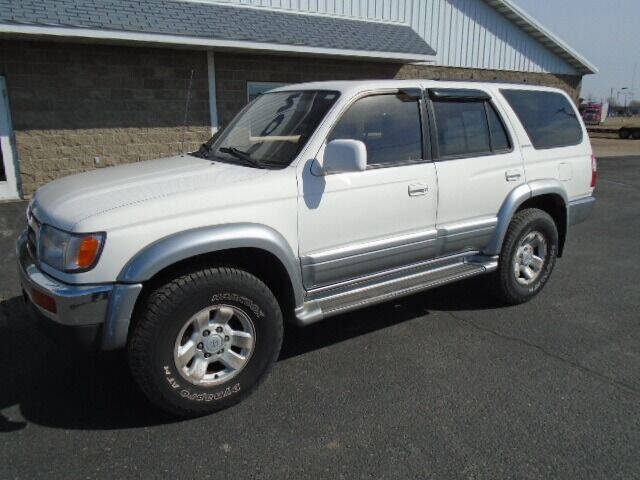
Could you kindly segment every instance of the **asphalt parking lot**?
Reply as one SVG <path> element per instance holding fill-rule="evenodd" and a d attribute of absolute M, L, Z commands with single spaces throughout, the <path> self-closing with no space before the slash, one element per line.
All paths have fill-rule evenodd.
<path fill-rule="evenodd" d="M 640 156 L 601 159 L 601 179 L 596 194 L 599 201 L 591 220 L 572 229 L 566 250 L 544 292 L 529 304 L 505 309 L 486 296 L 482 278 L 416 295 L 395 304 L 387 304 L 338 317 L 303 330 L 288 329 L 283 352 L 268 381 L 247 402 L 203 419 L 177 422 L 154 410 L 136 389 L 119 354 L 90 358 L 59 349 L 35 331 L 23 308 L 9 251 L 2 260 L 0 331 L 0 478 L 92 478 L 159 477 L 184 478 L 395 478 L 416 479 L 575 478 L 630 479 L 640 475 Z"/>

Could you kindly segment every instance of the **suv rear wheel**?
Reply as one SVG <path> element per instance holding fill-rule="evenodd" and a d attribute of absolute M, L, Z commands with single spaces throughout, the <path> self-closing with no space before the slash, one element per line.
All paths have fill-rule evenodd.
<path fill-rule="evenodd" d="M 254 276 L 244 271 L 231 268 L 211 268 L 198 271 L 176 278 L 152 292 L 142 313 L 132 327 L 128 348 L 129 365 L 134 378 L 151 401 L 162 409 L 177 416 L 190 417 L 208 414 L 239 402 L 263 380 L 279 354 L 283 332 L 282 313 L 275 297 L 265 284 Z"/>
<path fill-rule="evenodd" d="M 532 208 L 520 211 L 514 217 L 507 231 L 500 256 L 498 270 L 493 273 L 496 293 L 500 299 L 509 304 L 520 304 L 528 301 L 540 292 L 546 283 L 553 269 L 557 257 L 558 245 L 558 233 L 556 225 L 550 215 L 541 210 Z"/>

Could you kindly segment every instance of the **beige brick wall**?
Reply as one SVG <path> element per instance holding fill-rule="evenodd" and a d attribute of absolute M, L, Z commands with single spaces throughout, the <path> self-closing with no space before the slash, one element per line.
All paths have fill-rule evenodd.
<path fill-rule="evenodd" d="M 155 158 L 181 153 L 187 84 L 192 70 L 194 75 L 184 149 L 193 150 L 210 136 L 210 123 L 206 53 L 202 51 L 176 50 L 172 49 L 0 40 L 0 74 L 6 77 L 13 123 L 16 136 L 22 194 L 28 198 L 41 185 L 58 177 L 106 166 Z M 247 81 L 260 81 L 294 83 L 309 81 L 345 79 L 419 78 L 503 81 L 547 85 L 563 88 L 576 99 L 580 88 L 580 78 L 554 75 L 410 65 L 303 57 L 256 55 L 216 52 L 215 57 L 218 113 L 220 123 L 226 126 L 246 102 Z"/>
<path fill-rule="evenodd" d="M 15 131 L 22 193 L 27 198 L 42 184 L 59 177 L 104 166 L 143 160 L 181 153 L 187 87 L 192 70 L 194 70 L 185 149 L 194 149 L 210 136 L 209 104 L 206 53 L 197 51 L 111 46 L 65 44 L 1 40 L 0 45 L 0 74 L 6 77 L 13 124 Z"/>

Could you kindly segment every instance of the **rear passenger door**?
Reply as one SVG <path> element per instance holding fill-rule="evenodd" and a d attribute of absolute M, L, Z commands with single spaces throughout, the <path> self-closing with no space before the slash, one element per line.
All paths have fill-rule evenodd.
<path fill-rule="evenodd" d="M 439 199 L 437 218 L 436 222 L 441 255 L 470 250 L 481 250 L 489 243 L 497 224 L 497 214 L 508 193 L 525 181 L 523 163 L 520 152 L 514 148 L 513 138 L 504 120 L 505 116 L 499 105 L 492 101 L 490 94 L 484 90 L 466 89 L 429 89 L 435 162 L 438 181 Z"/>

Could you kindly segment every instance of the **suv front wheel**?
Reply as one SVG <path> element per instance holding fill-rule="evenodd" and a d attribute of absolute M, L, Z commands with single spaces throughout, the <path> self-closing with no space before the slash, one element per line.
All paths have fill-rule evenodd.
<path fill-rule="evenodd" d="M 495 292 L 500 299 L 508 304 L 520 304 L 528 301 L 540 292 L 546 283 L 555 265 L 558 249 L 558 232 L 555 222 L 549 214 L 539 209 L 532 208 L 518 211 L 514 216 L 505 236 L 497 270 L 494 274 Z"/>
<path fill-rule="evenodd" d="M 128 347 L 129 365 L 135 380 L 150 400 L 162 409 L 177 416 L 190 417 L 208 414 L 239 402 L 263 380 L 279 354 L 283 332 L 282 314 L 276 298 L 263 282 L 249 273 L 238 269 L 221 267 L 204 269 L 175 278 L 152 292 L 144 308 L 132 326 Z"/>

